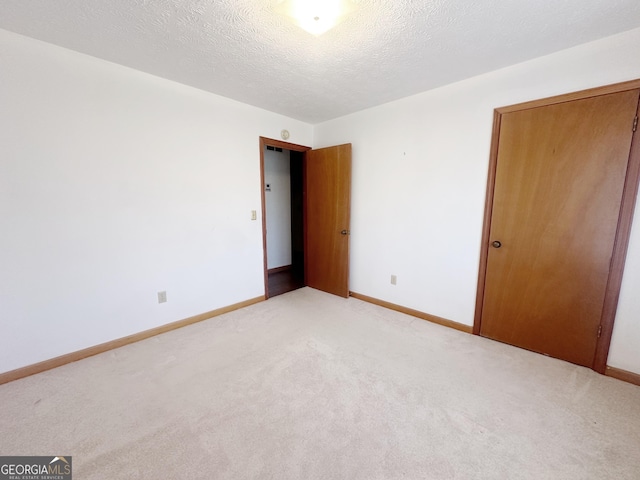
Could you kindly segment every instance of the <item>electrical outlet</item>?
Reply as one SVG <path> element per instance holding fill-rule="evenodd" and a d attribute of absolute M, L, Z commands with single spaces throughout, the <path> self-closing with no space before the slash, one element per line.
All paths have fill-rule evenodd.
<path fill-rule="evenodd" d="M 167 302 L 167 292 L 165 291 L 160 291 L 162 292 L 158 292 L 158 303 L 163 303 Z"/>
<path fill-rule="evenodd" d="M 395 275 L 391 275 L 391 283 L 392 285 L 396 285 L 397 283 L 397 276 Z"/>
<path fill-rule="evenodd" d="M 252 210 L 251 213 L 251 220 L 253 220 L 253 221 L 257 220 L 257 212 L 256 210 Z"/>

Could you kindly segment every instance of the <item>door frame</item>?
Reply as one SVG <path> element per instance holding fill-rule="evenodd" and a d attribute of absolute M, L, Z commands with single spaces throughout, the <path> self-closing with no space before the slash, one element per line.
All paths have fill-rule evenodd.
<path fill-rule="evenodd" d="M 303 153 L 303 183 L 305 175 L 304 162 L 306 162 L 306 157 L 305 152 L 312 149 L 311 147 L 295 144 L 260 136 L 259 138 L 260 156 L 260 171 L 261 193 L 261 201 L 263 248 L 263 259 L 264 279 L 265 299 L 269 299 L 268 278 L 267 237 L 266 226 L 266 207 L 265 184 L 265 168 L 264 151 L 267 146 L 275 147 Z M 303 203 L 303 224 L 305 243 L 306 245 L 306 205 Z M 305 264 L 306 262 L 306 251 L 305 253 Z"/>
<path fill-rule="evenodd" d="M 615 238 L 608 281 L 605 293 L 604 304 L 601 319 L 601 333 L 597 340 L 596 350 L 593 363 L 591 368 L 604 375 L 606 367 L 622 280 L 640 178 L 640 134 L 636 133 L 632 140 L 620 209 L 620 213 Z M 513 105 L 494 109 L 493 127 L 490 154 L 480 255 L 480 260 L 473 331 L 474 335 L 480 335 L 488 257 L 490 242 L 490 235 L 501 121 L 503 114 L 621 92 L 640 88 L 640 79 L 629 81 Z"/>

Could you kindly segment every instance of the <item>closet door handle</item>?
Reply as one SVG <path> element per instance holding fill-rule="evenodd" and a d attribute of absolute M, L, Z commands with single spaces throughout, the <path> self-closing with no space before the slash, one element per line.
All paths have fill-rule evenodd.
<path fill-rule="evenodd" d="M 491 247 L 497 248 L 495 249 L 501 248 L 502 245 L 501 242 L 496 240 L 497 241 L 493 241 L 491 245 L 493 246 Z"/>

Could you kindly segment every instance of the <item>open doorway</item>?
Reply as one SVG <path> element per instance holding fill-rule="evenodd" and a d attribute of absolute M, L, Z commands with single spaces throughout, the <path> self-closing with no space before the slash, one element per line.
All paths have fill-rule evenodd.
<path fill-rule="evenodd" d="M 351 155 L 351 144 L 347 144 L 325 147 L 314 150 L 308 147 L 260 137 L 260 162 L 262 186 L 262 211 L 265 292 L 266 298 L 303 286 L 307 286 L 347 298 L 349 294 L 349 262 Z M 270 244 L 277 244 L 278 240 L 268 239 L 267 221 L 274 209 L 267 207 L 267 195 L 273 195 L 275 186 L 265 173 L 266 157 L 271 157 L 271 152 L 284 154 L 286 149 L 289 156 L 289 190 L 290 206 L 284 208 L 285 213 L 290 207 L 290 233 L 281 233 L 280 238 L 291 243 L 290 252 L 283 257 L 289 261 L 270 262 L 277 254 L 268 252 Z M 287 275 L 274 275 L 283 272 L 292 272 Z M 271 272 L 272 282 L 268 281 Z"/>
<path fill-rule="evenodd" d="M 266 274 L 265 282 L 267 298 L 282 294 L 305 286 L 304 223 L 304 152 L 287 148 L 288 144 L 279 146 L 265 142 L 261 145 L 263 184 L 264 226 Z"/>

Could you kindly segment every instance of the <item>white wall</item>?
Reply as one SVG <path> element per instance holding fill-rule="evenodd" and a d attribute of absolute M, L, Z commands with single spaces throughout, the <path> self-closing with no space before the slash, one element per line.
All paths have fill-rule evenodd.
<path fill-rule="evenodd" d="M 259 135 L 277 139 L 282 128 L 290 130 L 292 143 L 320 146 L 353 143 L 353 178 L 351 287 L 354 291 L 472 325 L 493 108 L 640 77 L 639 29 L 444 87 L 320 125 L 316 127 L 113 64 L 0 30 L 0 339 L 0 373 L 263 294 L 261 220 L 250 222 L 250 210 L 260 211 Z M 610 366 L 640 372 L 640 207 L 636 214 L 609 361 Z M 156 292 L 167 290 L 169 303 L 157 305 Z M 398 286 L 389 285 L 389 275 L 398 274 Z"/>
<path fill-rule="evenodd" d="M 473 325 L 473 319 L 493 112 L 494 108 L 617 82 L 640 78 L 640 28 L 632 31 L 507 68 L 318 125 L 314 130 L 314 148 L 349 142 L 353 143 L 353 163 L 350 288 L 354 291 L 469 325 Z M 640 373 L 640 211 L 638 207 L 609 360 L 611 366 Z M 390 284 L 390 274 L 398 275 L 397 287 Z"/>
<path fill-rule="evenodd" d="M 0 373 L 264 294 L 261 218 L 251 222 L 251 210 L 261 211 L 259 135 L 277 139 L 282 128 L 289 129 L 293 143 L 311 145 L 312 127 L 301 122 L 41 42 L 0 30 L 0 309 Z M 159 306 L 156 295 L 159 290 L 167 290 L 168 302 Z"/>
<path fill-rule="evenodd" d="M 291 193 L 290 150 L 280 152 L 269 150 L 265 147 L 264 158 L 265 184 L 270 184 L 270 191 L 265 192 L 266 225 L 267 231 L 267 264 L 269 269 L 290 265 L 292 261 L 291 226 Z"/>

